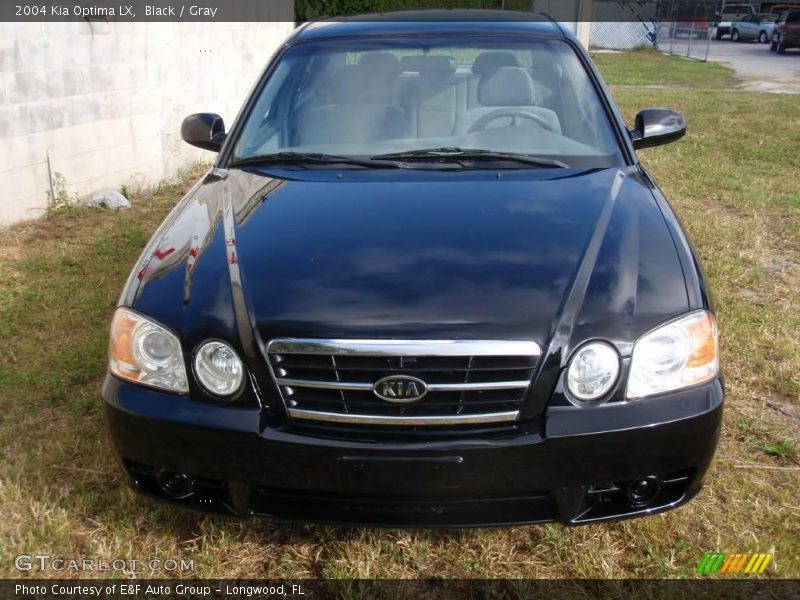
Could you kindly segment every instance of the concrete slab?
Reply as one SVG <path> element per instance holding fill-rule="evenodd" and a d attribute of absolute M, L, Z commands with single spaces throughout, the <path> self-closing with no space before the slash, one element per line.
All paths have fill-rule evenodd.
<path fill-rule="evenodd" d="M 760 44 L 756 42 L 734 42 L 724 39 L 711 41 L 709 60 L 728 64 L 734 70 L 746 89 L 774 93 L 800 93 L 800 49 L 790 49 L 783 56 L 769 50 L 769 44 Z"/>

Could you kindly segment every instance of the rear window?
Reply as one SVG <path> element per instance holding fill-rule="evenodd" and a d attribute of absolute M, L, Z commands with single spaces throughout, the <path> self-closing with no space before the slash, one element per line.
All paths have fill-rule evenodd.
<path fill-rule="evenodd" d="M 400 59 L 410 56 L 446 56 L 453 59 L 456 65 L 467 66 L 474 64 L 478 57 L 482 53 L 482 49 L 459 46 L 432 47 L 428 52 L 420 49 L 390 49 L 384 51 L 393 55 Z M 532 53 L 528 50 L 505 50 L 506 54 L 513 56 L 517 65 L 527 68 L 533 68 Z M 363 57 L 371 52 L 368 51 L 348 52 L 346 58 L 346 65 L 358 64 Z"/>
<path fill-rule="evenodd" d="M 740 14 L 744 13 L 751 14 L 755 11 L 751 5 L 730 5 L 725 7 L 724 6 L 722 13 L 725 14 Z"/>

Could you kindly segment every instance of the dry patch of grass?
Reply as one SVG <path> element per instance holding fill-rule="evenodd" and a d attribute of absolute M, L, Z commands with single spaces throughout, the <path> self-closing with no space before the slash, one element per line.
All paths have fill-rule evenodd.
<path fill-rule="evenodd" d="M 728 91 L 730 75 L 726 69 L 638 52 L 599 58 L 601 68 L 609 74 L 618 102 L 630 123 L 637 109 L 649 105 L 672 106 L 687 113 L 691 134 L 678 144 L 642 152 L 643 160 L 675 206 L 707 269 L 719 314 L 728 397 L 720 448 L 703 493 L 686 507 L 651 518 L 576 528 L 553 525 L 492 530 L 448 531 L 379 530 L 279 524 L 264 520 L 241 522 L 196 515 L 141 499 L 124 488 L 105 436 L 99 391 L 104 372 L 107 324 L 121 286 L 147 237 L 190 185 L 163 187 L 150 196 L 133 198 L 134 210 L 122 214 L 68 210 L 0 232 L 0 505 L 0 575 L 13 576 L 12 558 L 19 553 L 45 552 L 54 556 L 90 556 L 104 559 L 165 557 L 193 559 L 195 577 L 688 577 L 706 550 L 776 553 L 767 576 L 800 577 L 800 511 L 797 506 L 800 372 L 800 183 L 796 177 L 800 164 L 800 120 L 796 97 Z M 666 81 L 686 89 L 656 89 L 647 86 Z"/>

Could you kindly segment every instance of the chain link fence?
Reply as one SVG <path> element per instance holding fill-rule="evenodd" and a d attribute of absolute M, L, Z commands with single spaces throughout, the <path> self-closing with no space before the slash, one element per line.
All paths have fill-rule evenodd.
<path fill-rule="evenodd" d="M 657 18 L 657 2 L 655 1 L 594 0 L 592 7 L 592 26 L 590 40 L 590 47 L 620 50 L 654 46 L 659 25 Z"/>
<path fill-rule="evenodd" d="M 592 31 L 590 41 L 591 47 L 622 50 L 644 47 L 654 47 L 663 52 L 703 61 L 707 60 L 714 27 L 716 0 L 594 0 L 592 15 Z"/>
<path fill-rule="evenodd" d="M 707 61 L 710 50 L 710 44 L 714 31 L 716 4 L 715 0 L 668 0 L 659 3 L 659 20 L 660 26 L 657 31 L 656 40 L 656 47 L 663 52 L 703 61 Z"/>

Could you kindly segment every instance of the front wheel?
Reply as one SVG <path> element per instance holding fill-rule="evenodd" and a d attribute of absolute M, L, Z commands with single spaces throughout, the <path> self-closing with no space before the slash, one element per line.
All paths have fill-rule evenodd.
<path fill-rule="evenodd" d="M 714 39 L 721 40 L 723 36 L 723 34 L 719 29 L 716 32 L 715 37 L 716 38 Z"/>
<path fill-rule="evenodd" d="M 777 43 L 777 47 L 776 52 L 779 54 L 785 54 L 786 50 L 786 46 L 783 40 L 779 39 Z"/>
<path fill-rule="evenodd" d="M 770 46 L 769 50 L 773 52 L 775 52 L 777 49 L 777 42 L 774 40 L 772 40 L 770 44 Z"/>
<path fill-rule="evenodd" d="M 761 31 L 758 39 L 759 43 L 764 44 L 767 42 L 768 38 L 766 31 Z"/>
<path fill-rule="evenodd" d="M 739 31 L 735 29 L 734 29 L 731 34 L 731 40 L 735 42 L 738 42 L 739 40 Z"/>

